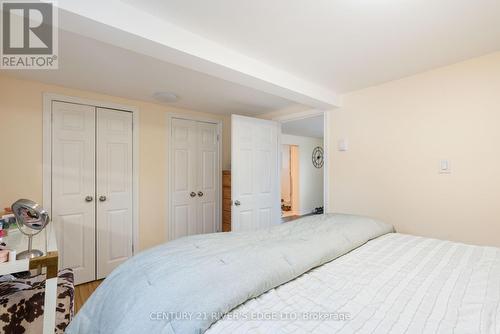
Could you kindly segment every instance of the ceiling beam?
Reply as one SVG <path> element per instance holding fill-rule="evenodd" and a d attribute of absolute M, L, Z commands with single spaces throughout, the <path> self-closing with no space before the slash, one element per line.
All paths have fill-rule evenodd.
<path fill-rule="evenodd" d="M 59 28 L 158 59 L 167 62 L 284 98 L 297 103 L 320 109 L 329 109 L 340 106 L 337 94 L 331 90 L 295 76 L 287 72 L 280 70 L 242 54 L 188 31 L 121 1 L 115 0 L 87 0 L 83 1 L 61 0 L 57 2 L 59 9 Z"/>

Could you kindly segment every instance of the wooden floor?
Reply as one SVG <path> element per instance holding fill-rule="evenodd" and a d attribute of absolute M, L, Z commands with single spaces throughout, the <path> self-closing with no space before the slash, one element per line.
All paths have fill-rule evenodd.
<path fill-rule="evenodd" d="M 85 302 L 96 289 L 100 284 L 103 280 L 96 280 L 98 281 L 93 281 L 86 283 L 78 285 L 75 288 L 75 299 L 74 297 L 75 305 L 75 314 L 78 312 Z"/>
<path fill-rule="evenodd" d="M 295 220 L 301 217 L 298 215 L 290 215 L 292 216 L 282 217 L 281 218 L 281 222 L 283 223 Z"/>
<path fill-rule="evenodd" d="M 294 215 L 285 217 L 281 217 L 281 222 L 283 223 L 288 222 L 304 217 L 312 215 L 313 214 L 307 214 L 305 215 L 301 215 L 303 216 L 298 215 Z"/>

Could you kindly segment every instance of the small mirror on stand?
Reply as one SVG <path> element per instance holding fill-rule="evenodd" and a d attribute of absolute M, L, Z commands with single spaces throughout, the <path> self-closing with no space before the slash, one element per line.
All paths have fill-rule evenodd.
<path fill-rule="evenodd" d="M 21 199 L 12 204 L 12 211 L 16 218 L 18 229 L 19 227 L 20 232 L 28 237 L 28 249 L 17 254 L 16 259 L 28 259 L 38 257 L 43 255 L 43 252 L 32 248 L 33 237 L 41 232 L 49 222 L 49 216 L 46 210 L 44 209 L 38 204 L 30 200 L 25 199 Z"/>

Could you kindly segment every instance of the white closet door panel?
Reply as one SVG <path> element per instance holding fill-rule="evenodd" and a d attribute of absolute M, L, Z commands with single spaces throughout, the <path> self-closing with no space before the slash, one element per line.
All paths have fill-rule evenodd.
<path fill-rule="evenodd" d="M 132 256 L 133 229 L 132 222 L 132 203 L 133 199 L 132 166 L 132 113 L 101 108 L 97 108 L 97 189 L 96 193 L 97 217 L 97 278 L 100 279 L 105 277 L 119 265 Z"/>
<path fill-rule="evenodd" d="M 95 107 L 59 102 L 53 102 L 52 107 L 52 201 L 52 220 L 56 227 L 59 252 L 59 267 L 64 268 L 73 268 L 75 276 L 75 283 L 79 284 L 95 279 L 95 182 Z M 87 196 L 91 197 L 92 201 L 86 201 Z"/>
<path fill-rule="evenodd" d="M 172 226 L 171 230 L 172 234 L 169 238 L 174 239 L 184 236 L 201 233 L 197 223 L 197 183 L 196 179 L 197 163 L 197 121 L 178 119 L 173 118 L 171 124 L 171 154 L 173 170 L 171 182 L 172 186 L 171 191 Z"/>
<path fill-rule="evenodd" d="M 197 190 L 198 204 L 197 233 L 213 233 L 218 231 L 217 211 L 218 209 L 217 195 L 218 177 L 218 152 L 217 125 L 212 123 L 198 122 L 197 126 L 198 130 L 198 154 L 197 152 L 198 161 L 197 165 L 198 167 L 197 180 L 198 186 Z"/>
<path fill-rule="evenodd" d="M 232 214 L 232 231 L 239 231 L 253 230 L 267 227 L 280 222 L 280 207 L 278 159 L 278 124 L 275 122 L 247 117 L 232 115 L 232 197 L 233 201 Z"/>

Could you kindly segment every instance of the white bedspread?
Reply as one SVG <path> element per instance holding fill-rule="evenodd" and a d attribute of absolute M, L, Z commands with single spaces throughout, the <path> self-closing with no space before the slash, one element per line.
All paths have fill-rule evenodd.
<path fill-rule="evenodd" d="M 500 333 L 500 248 L 474 246 L 392 233 L 380 237 L 337 259 L 310 271 L 294 280 L 245 303 L 234 310 L 225 318 L 214 324 L 206 333 L 212 334 L 229 333 L 395 333 Z M 307 320 L 319 316 L 323 320 Z M 263 317 L 280 320 L 259 320 Z"/>
<path fill-rule="evenodd" d="M 393 231 L 392 226 L 368 218 L 345 215 L 321 215 L 306 218 L 255 232 L 237 233 L 220 233 L 194 236 L 176 240 L 144 252 L 132 258 L 112 272 L 92 295 L 70 324 L 66 333 L 96 334 L 157 333 L 167 334 L 179 333 L 186 334 L 203 332 L 222 315 L 246 301 L 289 281 L 314 268 L 345 254 L 372 239 Z"/>

